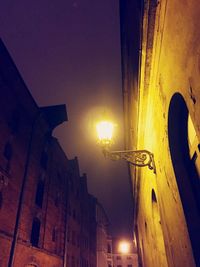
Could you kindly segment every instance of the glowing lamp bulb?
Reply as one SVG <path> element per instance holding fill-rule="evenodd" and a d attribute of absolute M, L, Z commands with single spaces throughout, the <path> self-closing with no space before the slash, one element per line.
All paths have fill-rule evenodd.
<path fill-rule="evenodd" d="M 119 248 L 119 252 L 123 254 L 125 254 L 129 253 L 130 249 L 130 244 L 128 242 L 124 241 L 122 241 L 121 243 L 120 241 Z"/>
<path fill-rule="evenodd" d="M 101 143 L 106 144 L 110 144 L 112 140 L 113 135 L 113 131 L 114 127 L 113 123 L 112 123 L 108 121 L 103 121 L 99 122 L 96 126 L 96 127 L 98 138 L 100 142 Z"/>

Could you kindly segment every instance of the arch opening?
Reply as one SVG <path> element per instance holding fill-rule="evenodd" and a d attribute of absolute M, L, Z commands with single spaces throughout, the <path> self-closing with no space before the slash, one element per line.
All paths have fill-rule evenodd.
<path fill-rule="evenodd" d="M 184 99 L 181 94 L 177 93 L 173 95 L 170 103 L 168 117 L 168 125 L 169 145 L 172 162 L 176 180 L 182 204 L 189 235 L 190 237 L 194 258 L 197 266 L 200 266 L 200 249 L 199 245 L 200 241 L 200 196 L 199 192 L 200 188 L 200 182 L 194 160 L 191 157 L 190 149 L 189 144 L 189 132 L 188 121 L 190 118 L 188 109 Z"/>

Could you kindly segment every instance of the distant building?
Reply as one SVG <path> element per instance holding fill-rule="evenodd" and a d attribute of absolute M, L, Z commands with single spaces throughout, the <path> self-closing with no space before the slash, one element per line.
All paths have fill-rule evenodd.
<path fill-rule="evenodd" d="M 107 267 L 113 267 L 113 250 L 112 245 L 113 247 L 112 243 L 113 241 L 111 236 L 109 234 L 107 237 Z"/>
<path fill-rule="evenodd" d="M 68 213 L 67 218 L 67 245 L 66 249 L 67 255 L 67 265 L 71 267 L 76 267 L 81 266 L 81 260 L 80 256 L 81 250 L 81 199 L 81 187 L 79 169 L 78 162 L 77 158 L 76 158 L 69 161 L 69 166 L 67 175 L 68 177 L 68 200 L 67 207 Z"/>
<path fill-rule="evenodd" d="M 80 256 L 81 263 L 81 267 L 95 267 L 96 265 L 96 215 L 95 211 L 96 199 L 92 196 L 88 194 L 87 183 L 87 178 L 85 173 L 81 178 L 81 231 L 81 258 Z"/>
<path fill-rule="evenodd" d="M 108 244 L 109 246 L 108 240 L 109 232 L 108 234 L 108 229 L 109 221 L 104 209 L 100 203 L 98 202 L 96 202 L 96 213 L 97 231 L 97 254 L 97 267 L 103 267 L 107 266 L 108 260 Z"/>
<path fill-rule="evenodd" d="M 129 242 L 130 246 L 129 251 L 126 253 L 122 253 L 119 249 L 119 244 L 120 240 L 116 239 L 113 239 L 113 250 L 112 254 L 113 262 L 113 267 L 138 267 L 138 259 L 137 250 L 132 241 Z"/>

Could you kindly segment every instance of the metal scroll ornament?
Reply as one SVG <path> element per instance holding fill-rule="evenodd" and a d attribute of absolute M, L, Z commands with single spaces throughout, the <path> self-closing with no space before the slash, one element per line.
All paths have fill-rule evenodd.
<path fill-rule="evenodd" d="M 125 160 L 131 164 L 136 166 L 143 167 L 148 166 L 149 169 L 154 171 L 154 173 L 156 173 L 156 169 L 155 165 L 154 158 L 153 154 L 147 150 L 140 150 L 134 151 L 136 150 L 117 151 L 110 151 L 107 149 L 103 149 L 104 156 L 111 159 L 112 160 L 116 161 L 117 160 Z"/>

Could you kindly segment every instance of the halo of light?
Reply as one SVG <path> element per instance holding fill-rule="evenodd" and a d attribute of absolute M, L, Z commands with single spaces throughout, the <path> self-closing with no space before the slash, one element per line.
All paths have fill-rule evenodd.
<path fill-rule="evenodd" d="M 120 253 L 125 254 L 129 253 L 130 249 L 130 243 L 126 241 L 121 241 L 119 244 L 119 245 L 118 249 Z"/>
<path fill-rule="evenodd" d="M 100 142 L 110 143 L 112 141 L 114 126 L 112 122 L 108 121 L 102 121 L 98 123 L 97 123 L 96 127 L 98 138 Z"/>

